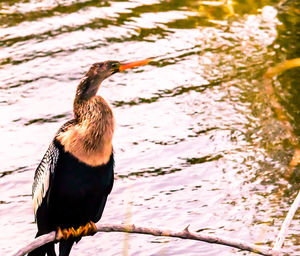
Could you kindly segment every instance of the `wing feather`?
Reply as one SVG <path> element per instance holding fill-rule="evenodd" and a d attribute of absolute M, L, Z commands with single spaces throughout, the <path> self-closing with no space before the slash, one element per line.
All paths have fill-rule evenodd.
<path fill-rule="evenodd" d="M 34 180 L 32 188 L 33 205 L 35 217 L 36 217 L 37 210 L 41 204 L 49 188 L 50 178 L 53 177 L 55 168 L 59 155 L 59 150 L 57 146 L 55 146 L 54 142 L 52 142 L 49 147 L 44 156 L 42 160 L 38 166 L 35 172 Z"/>

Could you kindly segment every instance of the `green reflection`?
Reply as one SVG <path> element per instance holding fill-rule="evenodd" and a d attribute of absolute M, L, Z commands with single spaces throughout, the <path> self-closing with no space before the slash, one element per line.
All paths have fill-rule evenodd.
<path fill-rule="evenodd" d="M 280 7 L 278 17 L 281 23 L 278 27 L 278 35 L 277 39 L 273 45 L 275 53 L 276 62 L 279 63 L 288 60 L 300 57 L 300 35 L 299 31 L 300 23 L 300 5 L 299 1 L 289 1 Z M 283 107 L 287 117 L 288 121 L 292 127 L 292 132 L 296 137 L 298 146 L 299 148 L 300 137 L 300 125 L 299 127 L 300 119 L 300 67 L 285 71 L 279 76 L 278 80 L 273 81 L 273 87 L 278 101 Z M 290 181 L 293 185 L 293 189 L 299 189 L 300 178 L 300 168 L 299 164 L 295 168 L 291 177 L 290 176 Z M 283 148 L 282 149 L 282 154 L 290 153 L 288 155 L 290 162 L 295 150 L 295 146 L 291 146 L 291 144 L 284 141 L 282 141 Z"/>

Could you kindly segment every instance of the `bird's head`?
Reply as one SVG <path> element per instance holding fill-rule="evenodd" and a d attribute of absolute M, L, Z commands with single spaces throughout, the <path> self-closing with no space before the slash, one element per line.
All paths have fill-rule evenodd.
<path fill-rule="evenodd" d="M 125 70 L 134 67 L 148 64 L 152 60 L 149 59 L 145 60 L 127 63 L 123 64 L 117 61 L 108 61 L 96 63 L 92 65 L 92 66 L 81 81 L 77 89 L 76 97 L 79 97 L 80 99 L 87 100 L 96 95 L 97 92 L 102 81 L 114 74 Z"/>

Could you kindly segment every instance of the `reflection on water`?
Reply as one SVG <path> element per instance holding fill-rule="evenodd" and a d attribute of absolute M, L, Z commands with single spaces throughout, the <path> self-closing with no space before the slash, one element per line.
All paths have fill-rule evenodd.
<path fill-rule="evenodd" d="M 5 255 L 34 236 L 36 228 L 34 223 L 30 194 L 34 170 L 59 126 L 72 117 L 72 103 L 78 81 L 92 63 L 109 59 L 124 60 L 135 60 L 154 57 L 155 61 L 150 65 L 115 75 L 103 83 L 99 92 L 113 107 L 117 122 L 117 127 L 114 145 L 116 156 L 116 182 L 103 216 L 103 222 L 125 223 L 130 199 L 130 221 L 139 225 L 180 229 L 190 224 L 190 229 L 234 237 L 257 243 L 270 244 L 274 239 L 299 186 L 299 168 L 295 168 L 294 176 L 288 181 L 283 178 L 294 153 L 294 145 L 290 142 L 283 125 L 271 105 L 264 86 L 263 75 L 268 68 L 287 59 L 299 57 L 299 4 L 295 1 L 264 0 L 260 1 L 196 1 L 192 0 L 94 1 L 81 0 L 25 1 L 16 0 L 0 2 L 0 76 L 1 134 L 0 207 L 2 234 L 0 241 L 0 254 Z M 246 255 L 247 253 L 216 245 L 166 238 L 156 238 L 140 235 L 129 235 L 128 255 Z M 292 69 L 272 79 L 276 98 L 286 113 L 294 134 L 299 138 L 299 69 Z M 85 239 L 74 248 L 73 255 L 89 255 L 93 254 L 120 255 L 123 251 L 123 234 L 99 234 Z M 297 212 L 283 250 L 292 255 L 300 254 L 299 229 Z"/>

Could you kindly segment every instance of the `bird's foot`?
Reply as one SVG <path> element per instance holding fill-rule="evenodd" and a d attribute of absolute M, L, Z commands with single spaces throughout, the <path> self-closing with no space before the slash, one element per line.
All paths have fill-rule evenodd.
<path fill-rule="evenodd" d="M 56 234 L 56 240 L 60 240 L 62 239 L 66 240 L 71 237 L 77 237 L 93 235 L 98 231 L 94 222 L 90 221 L 84 226 L 80 226 L 79 228 L 75 229 L 73 227 L 61 230 L 61 228 L 59 227 Z"/>

